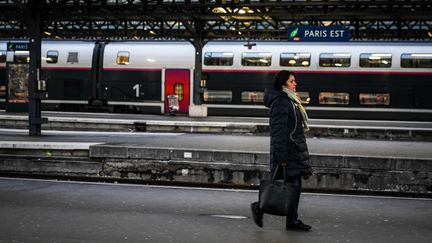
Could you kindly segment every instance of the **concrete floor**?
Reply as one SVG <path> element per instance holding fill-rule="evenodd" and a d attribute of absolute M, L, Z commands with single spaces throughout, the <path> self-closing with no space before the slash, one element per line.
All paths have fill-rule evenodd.
<path fill-rule="evenodd" d="M 137 185 L 52 181 L 24 179 L 0 178 L 0 242 L 170 242 L 231 243 L 246 242 L 353 242 L 429 242 L 432 237 L 432 199 L 419 199 L 316 194 L 303 193 L 299 211 L 304 222 L 313 225 L 312 232 L 287 232 L 284 228 L 285 218 L 265 215 L 263 228 L 257 228 L 250 217 L 249 204 L 257 199 L 257 191 L 225 190 L 190 188 L 161 187 Z"/>

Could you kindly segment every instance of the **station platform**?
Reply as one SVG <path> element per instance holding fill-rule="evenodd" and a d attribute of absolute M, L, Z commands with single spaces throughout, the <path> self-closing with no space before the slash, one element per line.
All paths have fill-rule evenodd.
<path fill-rule="evenodd" d="M 28 137 L 28 130 L 12 129 L 1 129 L 0 134 L 0 174 L 9 175 L 57 176 L 61 177 L 103 180 L 123 180 L 134 181 L 138 183 L 195 185 L 213 187 L 257 188 L 260 180 L 268 175 L 269 147 L 269 137 L 240 134 L 219 134 L 132 132 L 46 131 L 39 137 Z M 315 174 L 308 180 L 304 180 L 304 188 L 313 191 L 320 191 L 354 193 L 370 193 L 432 197 L 432 142 L 424 141 L 399 141 L 334 138 L 316 138 L 307 139 L 311 155 L 311 161 Z"/>
<path fill-rule="evenodd" d="M 83 242 L 87 243 L 100 242 L 108 243 L 133 242 L 220 243 L 277 243 L 281 242 L 322 243 L 348 242 L 352 243 L 377 242 L 407 243 L 405 242 L 429 243 L 432 236 L 432 226 L 430 222 L 432 215 L 432 199 L 352 195 L 342 195 L 311 193 L 302 193 L 299 208 L 300 218 L 306 223 L 312 225 L 312 230 L 308 232 L 285 231 L 285 217 L 264 215 L 264 228 L 257 227 L 253 222 L 249 205 L 259 197 L 256 190 L 239 190 L 154 186 L 123 184 L 7 178 L 0 178 L 0 214 L 2 218 L 0 222 L 0 242 L 27 242 L 36 243 L 57 242 L 68 243 Z"/>
<path fill-rule="evenodd" d="M 268 123 L 268 118 L 262 117 L 228 117 L 214 116 L 199 118 L 178 115 L 174 116 L 168 115 L 130 114 L 102 113 L 49 112 L 43 112 L 42 117 L 47 118 L 49 123 L 41 125 L 43 130 L 89 131 L 160 132 L 214 133 L 241 134 L 267 135 L 269 130 Z M 320 119 L 310 119 L 310 130 L 306 135 L 309 137 L 320 137 L 343 138 L 398 140 L 425 141 L 432 141 L 432 121 L 428 122 L 402 121 L 370 120 L 342 120 Z M 9 113 L 0 111 L 0 128 L 19 129 L 28 129 L 28 115 L 25 113 Z"/>

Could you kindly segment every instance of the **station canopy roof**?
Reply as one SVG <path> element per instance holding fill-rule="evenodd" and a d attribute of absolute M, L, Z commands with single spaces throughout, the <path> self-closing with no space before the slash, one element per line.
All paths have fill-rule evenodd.
<path fill-rule="evenodd" d="M 287 27 L 302 25 L 327 26 L 335 25 L 344 26 L 349 29 L 351 40 L 407 40 L 428 41 L 432 40 L 432 1 L 421 0 L 260 0 L 114 0 L 0 0 L 0 38 L 28 38 L 28 27 L 29 16 L 39 14 L 42 20 L 43 38 L 50 39 L 188 39 L 201 38 L 206 40 L 213 39 L 243 39 L 266 40 L 282 40 L 287 38 Z"/>

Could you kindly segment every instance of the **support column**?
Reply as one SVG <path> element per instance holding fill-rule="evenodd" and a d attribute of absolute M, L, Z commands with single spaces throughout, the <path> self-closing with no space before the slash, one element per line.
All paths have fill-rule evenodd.
<path fill-rule="evenodd" d="M 27 24 L 30 38 L 29 43 L 29 54 L 30 58 L 29 69 L 29 78 L 28 82 L 29 100 L 29 136 L 41 136 L 41 124 L 47 121 L 41 118 L 41 98 L 45 97 L 46 92 L 39 92 L 38 85 L 40 78 L 41 56 L 41 35 L 43 30 L 41 20 L 41 11 L 37 7 L 41 7 L 40 0 L 35 0 L 37 1 L 30 2 L 27 9 L 29 14 L 27 16 Z"/>
<path fill-rule="evenodd" d="M 195 24 L 195 32 L 194 36 L 193 43 L 195 50 L 195 63 L 193 85 L 193 104 L 190 105 L 189 110 L 189 116 L 194 117 L 203 117 L 207 116 L 207 106 L 202 104 L 201 97 L 203 93 L 203 88 L 201 87 L 202 73 L 202 52 L 205 41 L 203 36 L 205 35 L 203 31 L 203 23 L 197 20 Z"/>
<path fill-rule="evenodd" d="M 194 104 L 196 105 L 200 105 L 202 104 L 201 95 L 203 92 L 201 87 L 200 84 L 202 77 L 202 58 L 203 40 L 199 38 L 195 38 L 193 44 L 194 42 L 195 52 L 195 58 L 194 79 Z"/>

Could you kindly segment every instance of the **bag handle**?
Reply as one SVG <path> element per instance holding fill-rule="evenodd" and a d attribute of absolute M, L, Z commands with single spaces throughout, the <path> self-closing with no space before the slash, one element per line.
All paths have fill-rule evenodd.
<path fill-rule="evenodd" d="M 281 165 L 282 164 L 282 167 L 284 167 L 284 164 L 285 163 L 279 163 L 278 164 L 272 176 L 272 181 L 274 181 L 276 177 L 278 171 Z M 286 183 L 286 172 L 285 168 L 283 168 L 284 183 L 285 181 Z"/>

